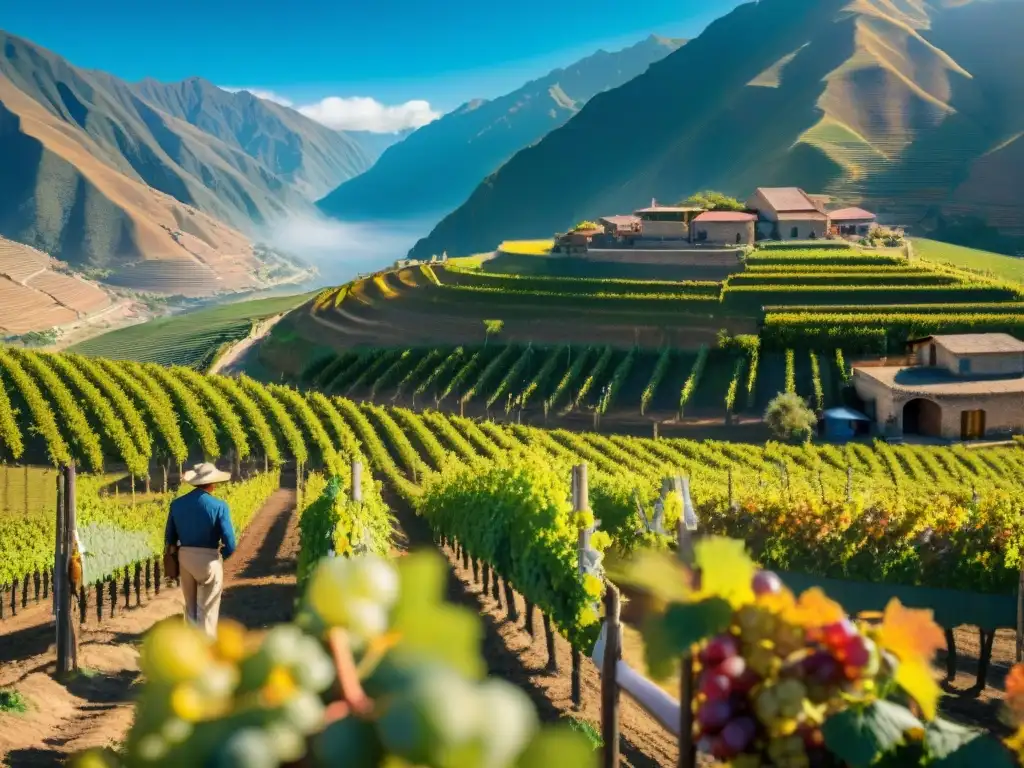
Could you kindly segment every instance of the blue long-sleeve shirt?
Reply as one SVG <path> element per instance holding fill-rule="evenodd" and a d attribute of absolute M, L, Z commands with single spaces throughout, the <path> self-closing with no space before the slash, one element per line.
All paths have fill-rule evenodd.
<path fill-rule="evenodd" d="M 165 544 L 171 546 L 179 544 L 184 547 L 193 547 L 215 549 L 223 542 L 222 556 L 226 560 L 235 551 L 236 542 L 228 506 L 224 501 L 201 489 L 197 488 L 171 502 L 165 532 Z"/>

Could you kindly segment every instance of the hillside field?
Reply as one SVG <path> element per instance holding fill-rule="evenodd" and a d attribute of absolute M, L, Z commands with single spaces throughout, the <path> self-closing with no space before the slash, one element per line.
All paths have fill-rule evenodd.
<path fill-rule="evenodd" d="M 95 357 L 197 367 L 210 362 L 222 346 L 245 338 L 256 322 L 292 310 L 310 297 L 299 295 L 248 300 L 199 309 L 116 330 L 72 346 L 69 351 Z"/>
<path fill-rule="evenodd" d="M 914 238 L 912 242 L 916 255 L 927 261 L 942 263 L 989 274 L 1007 280 L 1024 283 L 1024 259 L 997 253 L 921 238 Z"/>

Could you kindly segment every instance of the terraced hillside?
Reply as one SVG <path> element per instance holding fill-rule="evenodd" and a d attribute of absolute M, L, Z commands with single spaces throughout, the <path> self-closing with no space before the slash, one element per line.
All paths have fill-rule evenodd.
<path fill-rule="evenodd" d="M 854 402 L 848 387 L 850 361 L 901 351 L 908 337 L 938 331 L 990 330 L 1024 333 L 1024 287 L 992 276 L 911 256 L 905 248 L 871 249 L 833 243 L 826 245 L 767 244 L 748 253 L 735 272 L 720 280 L 643 280 L 622 276 L 587 277 L 558 274 L 563 258 L 522 253 L 524 262 L 553 265 L 522 274 L 511 272 L 501 254 L 516 252 L 515 244 L 506 244 L 499 255 L 415 265 L 376 274 L 324 292 L 286 318 L 259 350 L 267 369 L 326 392 L 379 401 L 431 404 L 445 410 L 476 415 L 497 415 L 531 423 L 590 420 L 626 430 L 649 429 L 652 420 L 668 427 L 754 426 L 767 404 L 779 391 L 796 391 L 817 410 Z M 633 265 L 601 264 L 628 274 Z M 496 333 L 486 329 L 490 320 L 502 321 Z"/>
<path fill-rule="evenodd" d="M 46 254 L 16 242 L 0 238 L 0 334 L 13 335 L 34 331 L 39 331 L 71 324 L 102 311 L 111 305 L 111 296 L 100 287 L 78 277 L 55 271 L 57 265 Z"/>

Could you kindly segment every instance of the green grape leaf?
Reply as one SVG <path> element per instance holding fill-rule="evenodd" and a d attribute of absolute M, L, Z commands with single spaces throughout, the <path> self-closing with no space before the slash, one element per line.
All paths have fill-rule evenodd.
<path fill-rule="evenodd" d="M 676 603 L 670 604 L 663 618 L 665 637 L 669 648 L 677 655 L 685 652 L 693 645 L 727 629 L 732 619 L 732 609 L 726 600 L 716 597 L 711 597 L 695 603 Z"/>
<path fill-rule="evenodd" d="M 596 768 L 598 762 L 597 753 L 583 734 L 574 733 L 570 728 L 564 726 L 548 727 L 538 733 L 517 761 L 517 768 L 562 768 L 569 765 L 575 768 Z"/>
<path fill-rule="evenodd" d="M 923 725 L 907 708 L 885 701 L 877 701 L 866 707 L 847 709 L 832 716 L 824 723 L 822 730 L 826 747 L 851 768 L 868 768 L 878 757 L 894 750 L 902 743 L 908 731 L 925 729 Z"/>
<path fill-rule="evenodd" d="M 925 731 L 925 743 L 932 761 L 930 765 L 940 768 L 970 768 L 983 765 L 987 768 L 1009 768 L 1016 764 L 1007 748 L 999 741 L 983 732 L 948 721 L 937 719 L 928 724 Z"/>
<path fill-rule="evenodd" d="M 408 612 L 417 612 L 425 608 L 429 609 L 441 602 L 444 598 L 447 576 L 447 569 L 443 559 L 433 552 L 427 551 L 419 551 L 398 559 L 397 564 L 400 584 L 399 597 L 394 609 L 396 617 Z"/>
<path fill-rule="evenodd" d="M 486 666 L 481 655 L 481 645 L 483 637 L 482 625 L 478 617 L 466 609 L 448 604 L 441 604 L 436 602 L 417 605 L 408 605 L 395 616 L 391 629 L 400 635 L 400 644 L 391 652 L 399 659 L 411 656 L 433 660 L 447 664 L 461 673 L 473 679 L 480 679 L 486 674 Z M 407 597 L 403 583 L 402 601 L 406 602 Z"/>

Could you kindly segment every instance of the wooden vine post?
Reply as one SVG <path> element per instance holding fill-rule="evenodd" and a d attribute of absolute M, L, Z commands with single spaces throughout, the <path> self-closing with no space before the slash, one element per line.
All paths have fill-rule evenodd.
<path fill-rule="evenodd" d="M 694 660 L 692 654 L 686 652 L 681 659 L 680 692 L 679 768 L 696 768 L 696 747 L 694 739 L 694 716 L 693 712 L 694 686 Z M 687 520 L 686 507 L 677 525 L 678 558 L 685 564 L 691 566 L 694 562 L 693 542 L 697 526 L 695 519 Z M 675 482 L 677 489 L 682 490 L 682 481 L 677 477 Z"/>
<path fill-rule="evenodd" d="M 58 495 L 54 577 L 55 583 L 54 595 L 56 626 L 57 676 L 68 674 L 78 669 L 78 652 L 77 637 L 72 612 L 72 606 L 75 598 L 71 575 L 72 558 L 76 542 L 76 468 L 72 465 L 63 469 L 58 480 Z"/>
<path fill-rule="evenodd" d="M 619 733 L 620 729 L 620 691 L 617 676 L 617 668 L 621 653 L 620 601 L 618 591 L 610 582 L 606 587 L 604 596 L 606 633 L 606 643 L 602 660 L 601 685 L 601 718 L 603 750 L 602 761 L 602 768 L 618 768 L 620 761 Z"/>
<path fill-rule="evenodd" d="M 589 497 L 587 467 L 586 463 L 582 463 L 574 467 L 572 489 L 573 509 L 578 514 L 589 510 Z M 582 700 L 581 687 L 581 667 L 582 655 L 580 650 L 573 644 L 571 662 L 571 695 L 573 708 L 578 711 L 581 707 Z M 583 571 L 582 554 L 589 549 L 590 533 L 589 528 L 581 527 L 578 533 L 578 564 L 579 572 L 582 577 Z"/>

